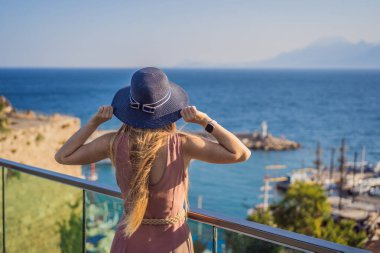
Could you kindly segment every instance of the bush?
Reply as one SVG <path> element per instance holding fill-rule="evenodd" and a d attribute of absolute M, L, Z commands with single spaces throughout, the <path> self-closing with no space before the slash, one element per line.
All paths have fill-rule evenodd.
<path fill-rule="evenodd" d="M 43 135 L 40 133 L 38 133 L 35 139 L 36 142 L 39 142 L 45 139 L 44 135 Z"/>
<path fill-rule="evenodd" d="M 59 228 L 60 238 L 60 247 L 63 253 L 82 252 L 82 218 L 76 209 L 80 206 L 81 200 L 82 199 L 78 199 L 74 205 L 67 204 L 71 207 L 71 212 L 69 220 L 67 221 L 58 222 L 57 224 Z"/>

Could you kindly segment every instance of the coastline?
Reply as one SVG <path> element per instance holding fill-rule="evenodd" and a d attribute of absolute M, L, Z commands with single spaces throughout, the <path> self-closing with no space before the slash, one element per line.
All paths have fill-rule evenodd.
<path fill-rule="evenodd" d="M 17 111 L 10 106 L 7 110 L 3 108 L 6 118 L 8 127 L 0 132 L 0 156 L 5 159 L 34 166 L 77 177 L 82 177 L 82 167 L 79 165 L 62 165 L 57 163 L 54 158 L 55 153 L 66 140 L 80 128 L 80 119 L 75 117 L 59 114 L 55 114 L 48 116 L 36 113 L 32 111 Z"/>

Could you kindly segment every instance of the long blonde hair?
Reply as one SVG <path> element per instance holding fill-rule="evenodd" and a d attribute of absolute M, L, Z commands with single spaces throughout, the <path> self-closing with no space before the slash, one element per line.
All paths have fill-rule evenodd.
<path fill-rule="evenodd" d="M 113 140 L 122 132 L 128 133 L 128 150 L 129 158 L 132 168 L 131 178 L 129 180 L 129 190 L 125 198 L 126 215 L 121 224 L 124 228 L 124 233 L 126 237 L 130 237 L 139 227 L 143 219 L 148 204 L 149 194 L 149 178 L 151 169 L 158 152 L 166 143 L 165 141 L 170 134 L 176 132 L 176 124 L 172 123 L 162 128 L 154 129 L 145 129 L 135 128 L 124 123 L 122 126 L 114 136 L 110 145 L 110 155 L 112 164 L 115 166 L 113 146 Z M 189 208 L 188 199 L 188 183 L 186 180 L 185 185 L 185 210 L 187 214 Z"/>

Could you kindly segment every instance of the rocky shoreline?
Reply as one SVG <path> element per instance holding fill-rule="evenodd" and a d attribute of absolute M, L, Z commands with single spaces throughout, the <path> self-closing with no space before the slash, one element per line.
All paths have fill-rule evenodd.
<path fill-rule="evenodd" d="M 81 166 L 77 165 L 62 165 L 57 163 L 54 158 L 55 153 L 69 137 L 77 131 L 80 127 L 80 119 L 75 117 L 57 114 L 49 116 L 38 114 L 30 110 L 26 111 L 20 111 L 15 109 L 6 98 L 0 95 L 0 156 L 1 158 L 42 168 L 78 177 L 82 177 L 82 173 Z"/>

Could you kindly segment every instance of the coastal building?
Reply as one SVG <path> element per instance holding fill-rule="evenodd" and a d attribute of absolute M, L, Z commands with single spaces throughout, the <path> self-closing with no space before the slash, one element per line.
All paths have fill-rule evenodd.
<path fill-rule="evenodd" d="M 263 121 L 261 125 L 262 130 L 261 132 L 261 136 L 264 140 L 268 135 L 268 126 L 266 122 L 267 121 Z"/>

